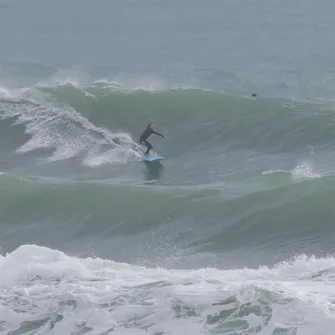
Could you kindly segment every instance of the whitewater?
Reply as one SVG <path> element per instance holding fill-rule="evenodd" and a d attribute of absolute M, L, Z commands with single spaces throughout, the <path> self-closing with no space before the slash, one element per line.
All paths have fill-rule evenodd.
<path fill-rule="evenodd" d="M 174 334 L 187 331 L 193 334 L 216 333 L 232 334 L 237 333 L 296 334 L 298 329 L 304 333 L 317 334 L 320 327 L 331 327 L 333 323 L 332 319 L 334 294 L 331 293 L 334 263 L 333 259 L 309 259 L 302 257 L 290 263 L 283 263 L 271 269 L 264 267 L 254 270 L 245 269 L 231 270 L 204 269 L 189 271 L 171 271 L 159 268 L 151 269 L 99 259 L 86 258 L 82 259 L 67 256 L 61 252 L 42 247 L 30 246 L 23 246 L 0 260 L 1 269 L 7 274 L 1 281 L 2 306 L 1 310 L 2 318 L 1 328 L 4 333 L 15 328 L 17 333 L 43 333 L 148 334 Z M 11 266 L 14 261 L 17 267 Z"/>

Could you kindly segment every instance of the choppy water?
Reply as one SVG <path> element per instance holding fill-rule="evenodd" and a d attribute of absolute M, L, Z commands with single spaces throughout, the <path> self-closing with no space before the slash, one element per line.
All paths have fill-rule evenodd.
<path fill-rule="evenodd" d="M 335 141 L 333 45 L 330 40 L 334 25 L 332 3 L 300 2 L 229 1 L 225 2 L 127 1 L 100 2 L 78 1 L 50 3 L 35 0 L 30 2 L 0 2 L 0 172 L 0 334 L 11 334 L 216 334 L 329 335 L 335 323 L 334 306 L 335 261 L 334 252 Z M 153 149 L 165 157 L 161 164 L 144 164 L 138 138 L 148 122 L 153 122 L 157 130 L 167 135 L 168 140 L 152 137 Z"/>

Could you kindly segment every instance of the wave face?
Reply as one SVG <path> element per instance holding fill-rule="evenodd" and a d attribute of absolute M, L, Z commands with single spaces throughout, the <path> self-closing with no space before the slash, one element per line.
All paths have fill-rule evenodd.
<path fill-rule="evenodd" d="M 328 101 L 297 101 L 280 98 L 244 97 L 177 84 L 162 85 L 156 80 L 124 77 L 118 80 L 104 79 L 99 72 L 79 77 L 63 69 L 55 71 L 48 66 L 20 64 L 19 68 L 29 74 L 19 84 L 13 80 L 0 88 L 1 173 L 0 178 L 0 245 L 2 252 L 0 259 L 0 332 L 11 334 L 109 334 L 180 334 L 186 329 L 193 334 L 322 334 L 333 324 L 333 251 L 335 178 L 334 162 L 335 127 L 333 103 Z M 159 137 L 150 138 L 155 150 L 165 157 L 162 164 L 144 164 L 141 160 L 142 147 L 138 142 L 139 135 L 150 121 L 169 138 L 165 141 Z"/>

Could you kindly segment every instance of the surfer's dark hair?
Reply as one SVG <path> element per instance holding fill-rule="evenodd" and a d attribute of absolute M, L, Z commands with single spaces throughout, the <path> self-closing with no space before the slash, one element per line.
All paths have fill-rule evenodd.
<path fill-rule="evenodd" d="M 148 128 L 154 124 L 150 123 L 147 125 L 147 129 Z"/>

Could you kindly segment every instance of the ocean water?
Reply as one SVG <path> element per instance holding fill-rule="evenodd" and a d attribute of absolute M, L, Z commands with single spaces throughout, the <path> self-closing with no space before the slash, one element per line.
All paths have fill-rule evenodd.
<path fill-rule="evenodd" d="M 270 335 L 332 335 L 335 322 L 335 149 L 335 47 L 333 40 L 335 3 L 327 0 L 322 2 L 294 0 L 290 2 L 257 0 L 231 1 L 100 0 L 44 1 L 0 0 L 0 334 L 175 335 L 183 334 Z M 165 157 L 161 163 L 144 163 L 141 158 L 142 147 L 137 140 L 149 121 L 169 139 L 151 136 L 155 151 Z"/>

